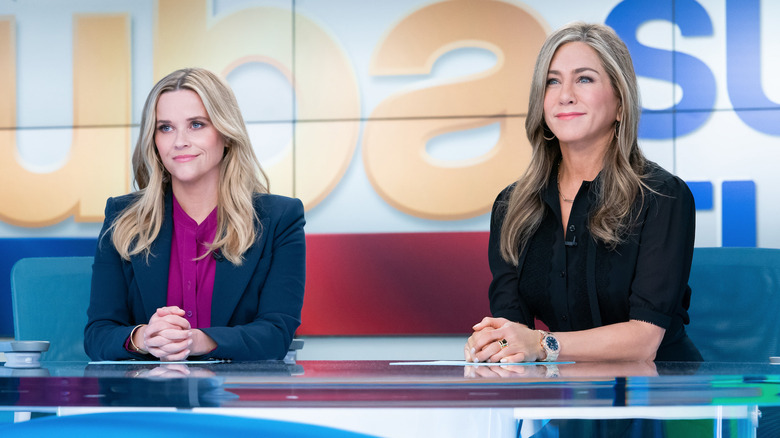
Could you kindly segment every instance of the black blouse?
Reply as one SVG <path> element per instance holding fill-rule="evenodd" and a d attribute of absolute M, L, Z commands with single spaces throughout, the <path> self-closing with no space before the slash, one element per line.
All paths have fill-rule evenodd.
<path fill-rule="evenodd" d="M 688 313 L 691 291 L 687 284 L 691 266 L 695 229 L 695 209 L 693 197 L 686 184 L 654 163 L 648 163 L 646 183 L 654 192 L 645 191 L 644 199 L 637 198 L 634 211 L 639 211 L 637 221 L 622 243 L 612 250 L 590 236 L 588 225 L 589 213 L 596 203 L 599 177 L 592 182 L 583 182 L 574 200 L 565 234 L 563 230 L 556 173 L 551 174 L 546 190 L 541 194 L 545 207 L 545 213 L 542 223 L 521 254 L 518 268 L 507 262 L 500 256 L 500 232 L 512 186 L 507 187 L 498 197 L 493 207 L 489 247 L 489 262 L 493 277 L 489 291 L 491 311 L 494 317 L 501 317 L 533 327 L 535 317 L 543 322 L 553 331 L 575 331 L 632 320 L 644 321 L 665 328 L 665 333 L 655 360 L 682 360 L 701 361 L 701 356 L 685 333 L 684 327 L 689 321 Z"/>

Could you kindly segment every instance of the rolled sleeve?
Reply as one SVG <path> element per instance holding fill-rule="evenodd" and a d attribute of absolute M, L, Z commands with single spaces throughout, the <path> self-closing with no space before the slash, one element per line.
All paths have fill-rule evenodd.
<path fill-rule="evenodd" d="M 647 207 L 643 218 L 635 276 L 631 284 L 630 305 L 630 318 L 647 322 L 668 329 L 676 312 L 680 311 L 681 304 L 689 300 L 690 290 L 687 284 L 692 260 L 695 232 L 695 206 L 693 196 L 685 183 L 679 178 L 671 176 L 656 189 L 657 193 L 648 196 Z"/>

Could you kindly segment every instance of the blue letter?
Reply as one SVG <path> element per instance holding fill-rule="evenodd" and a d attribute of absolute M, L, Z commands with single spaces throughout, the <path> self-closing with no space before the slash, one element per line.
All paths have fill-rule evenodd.
<path fill-rule="evenodd" d="M 705 64 L 698 59 L 686 54 L 648 47 L 639 43 L 636 37 L 637 31 L 644 22 L 656 20 L 668 21 L 678 25 L 683 36 L 708 36 L 713 34 L 712 22 L 703 7 L 693 0 L 671 0 L 647 2 L 642 0 L 626 0 L 615 7 L 607 18 L 606 24 L 616 30 L 628 47 L 632 55 L 637 75 L 678 84 L 683 90 L 683 96 L 678 104 L 663 110 L 645 110 L 639 133 L 639 137 L 655 139 L 667 139 L 693 132 L 707 120 L 714 105 L 716 85 L 713 74 Z M 680 110 L 690 112 L 689 116 L 674 125 L 674 113 Z"/>
<path fill-rule="evenodd" d="M 756 199 L 756 187 L 754 181 L 723 181 L 722 186 L 722 247 L 755 247 L 757 242 Z"/>
<path fill-rule="evenodd" d="M 713 198 L 713 184 L 709 181 L 685 181 L 694 197 L 695 205 L 695 210 L 712 210 L 714 205 Z"/>
<path fill-rule="evenodd" d="M 735 1 L 727 1 L 726 15 L 727 19 L 726 34 L 727 42 L 727 86 L 732 105 L 739 117 L 750 127 L 771 135 L 780 135 L 780 125 L 776 116 L 768 118 L 765 111 L 755 110 L 779 109 L 779 105 L 769 100 L 765 95 L 761 86 L 760 31 L 760 0 L 745 0 Z"/>

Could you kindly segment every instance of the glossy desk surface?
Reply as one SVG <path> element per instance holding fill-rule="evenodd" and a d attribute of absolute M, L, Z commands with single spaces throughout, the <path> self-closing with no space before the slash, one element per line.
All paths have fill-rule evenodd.
<path fill-rule="evenodd" d="M 277 362 L 225 363 L 194 365 L 163 365 L 128 363 L 113 365 L 92 365 L 84 363 L 43 362 L 41 368 L 29 369 L 0 368 L 0 410 L 54 407 L 103 407 L 248 408 L 325 407 L 364 408 L 422 407 L 431 408 L 615 407 L 712 406 L 780 406 L 780 365 L 749 363 L 584 363 L 551 365 L 497 366 L 446 366 L 400 365 L 385 361 L 300 361 L 293 364 Z"/>

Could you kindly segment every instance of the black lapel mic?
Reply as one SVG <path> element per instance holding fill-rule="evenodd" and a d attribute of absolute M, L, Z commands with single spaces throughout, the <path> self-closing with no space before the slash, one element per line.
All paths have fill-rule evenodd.
<path fill-rule="evenodd" d="M 564 241 L 565 245 L 565 246 L 572 247 L 576 247 L 578 244 L 576 240 L 576 236 L 574 235 L 572 235 L 572 240 L 570 241 L 566 240 Z"/>
<path fill-rule="evenodd" d="M 212 251 L 212 257 L 218 262 L 220 262 L 224 260 L 224 257 L 219 250 L 215 250 L 217 251 Z"/>

